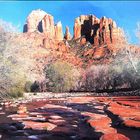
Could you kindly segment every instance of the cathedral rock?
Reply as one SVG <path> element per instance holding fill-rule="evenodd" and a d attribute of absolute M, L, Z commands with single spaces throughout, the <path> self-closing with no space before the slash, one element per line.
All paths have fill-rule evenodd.
<path fill-rule="evenodd" d="M 105 44 L 125 43 L 125 39 L 123 30 L 121 28 L 117 27 L 116 22 L 114 21 L 110 18 L 103 17 L 100 19 L 93 15 L 81 15 L 75 19 L 74 26 L 74 30 L 73 39 L 85 38 L 85 40 L 96 46 L 100 45 Z M 64 40 L 62 39 L 71 40 L 71 35 L 69 31 L 69 27 L 68 26 L 66 27 L 65 36 L 63 33 L 61 21 L 56 24 L 54 23 L 54 19 L 52 15 L 48 14 L 45 12 L 39 9 L 37 10 L 33 10 L 29 15 L 27 18 L 26 23 L 24 26 L 24 32 L 33 32 L 38 31 L 42 33 L 48 38 L 59 41 L 60 41 Z"/>
<path fill-rule="evenodd" d="M 125 41 L 124 33 L 122 29 L 118 27 L 117 26 L 115 21 L 114 21 L 110 18 L 103 17 L 100 19 L 93 15 L 81 15 L 81 16 L 75 19 L 74 28 L 74 39 L 77 39 L 81 37 L 85 37 L 86 39 L 86 41 L 88 41 L 92 44 L 97 45 L 106 44 L 115 43 L 117 42 L 124 43 Z"/>
<path fill-rule="evenodd" d="M 51 39 L 62 40 L 63 40 L 63 35 L 61 22 L 59 22 L 55 25 L 53 16 L 49 14 L 48 14 L 42 10 L 38 9 L 39 10 L 33 10 L 29 15 L 27 18 L 26 23 L 24 26 L 23 32 L 33 32 L 38 31 L 45 34 L 45 36 Z"/>

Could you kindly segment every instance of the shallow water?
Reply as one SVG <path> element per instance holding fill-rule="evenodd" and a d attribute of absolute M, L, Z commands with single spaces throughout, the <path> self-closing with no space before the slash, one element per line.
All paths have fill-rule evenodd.
<path fill-rule="evenodd" d="M 44 131 L 29 129 L 23 129 L 24 133 L 25 132 L 29 134 L 27 136 L 21 133 L 20 135 L 17 133 L 12 133 L 0 132 L 3 140 L 20 139 L 20 140 L 29 139 L 33 139 L 32 135 L 37 135 L 36 139 L 41 140 L 47 139 L 52 140 L 57 138 L 58 139 L 66 139 L 64 140 L 70 139 L 70 140 L 74 139 L 83 140 L 87 139 L 98 140 L 103 133 L 101 132 L 95 132 L 97 131 L 86 122 L 90 118 L 87 116 L 82 115 L 82 112 L 89 112 L 96 115 L 107 115 L 107 117 L 111 118 L 112 122 L 112 128 L 116 129 L 119 133 L 123 134 L 132 140 L 139 140 L 140 138 L 140 129 L 138 128 L 134 128 L 128 127 L 121 125 L 114 125 L 114 123 L 118 118 L 112 114 L 110 114 L 104 110 L 104 108 L 109 100 L 113 101 L 114 102 L 125 101 L 133 103 L 139 103 L 140 99 L 140 97 L 124 97 L 120 97 L 86 97 L 73 97 L 69 98 L 51 99 L 38 99 L 28 103 L 24 104 L 27 108 L 28 112 L 35 112 L 42 113 L 43 111 L 45 117 L 48 118 L 42 123 L 46 122 L 50 122 L 50 120 L 49 120 L 52 115 L 56 115 L 61 117 L 66 122 L 63 124 L 57 124 L 57 126 L 54 130 L 50 131 L 42 130 Z M 5 123 L 12 124 L 13 122 L 17 122 L 18 121 L 13 121 L 12 118 L 7 117 L 8 115 L 15 114 L 17 110 L 17 107 L 8 107 L 2 106 L 2 112 L 5 112 L 5 114 L 0 115 L 0 123 L 1 125 Z M 53 119 L 53 124 L 56 124 L 55 119 Z M 53 105 L 55 106 L 50 106 Z M 39 122 L 41 121 L 36 121 Z"/>

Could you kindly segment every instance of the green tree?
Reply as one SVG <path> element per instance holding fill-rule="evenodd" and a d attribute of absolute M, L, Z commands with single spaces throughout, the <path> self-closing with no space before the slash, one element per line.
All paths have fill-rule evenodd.
<path fill-rule="evenodd" d="M 51 64 L 46 66 L 45 71 L 46 75 L 46 79 L 48 79 L 47 86 L 50 91 L 55 92 L 64 92 L 72 90 L 75 88 L 79 78 L 80 74 L 77 68 L 66 62 L 59 60 Z"/>

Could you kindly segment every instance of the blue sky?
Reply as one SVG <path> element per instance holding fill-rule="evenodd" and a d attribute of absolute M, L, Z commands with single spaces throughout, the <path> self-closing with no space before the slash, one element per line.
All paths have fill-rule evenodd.
<path fill-rule="evenodd" d="M 31 11 L 35 9 L 41 9 L 54 16 L 55 22 L 61 21 L 63 25 L 63 31 L 64 29 L 67 24 L 70 28 L 71 33 L 72 33 L 74 21 L 75 18 L 82 14 L 93 14 L 100 18 L 100 17 L 104 16 L 109 17 L 113 19 L 117 22 L 117 25 L 121 27 L 129 34 L 130 38 L 130 42 L 135 43 L 139 42 L 135 36 L 136 23 L 140 21 L 140 12 L 139 14 L 140 8 L 140 2 L 136 2 L 130 1 L 131 2 L 111 1 L 85 1 L 81 2 L 75 1 L 46 1 L 27 1 L 29 2 L 15 1 L 8 2 L 4 1 L 6 2 L 0 2 L 0 19 L 2 19 L 8 22 L 12 22 L 15 26 L 20 26 L 20 31 L 22 31 L 23 26 L 26 20 L 26 18 Z"/>

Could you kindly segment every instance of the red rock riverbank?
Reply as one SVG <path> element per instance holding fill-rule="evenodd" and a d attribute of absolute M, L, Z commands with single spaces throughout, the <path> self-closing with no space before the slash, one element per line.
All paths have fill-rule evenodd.
<path fill-rule="evenodd" d="M 16 110 L 8 113 L 4 112 L 2 107 L 1 109 L 1 117 L 5 116 L 5 120 L 8 122 L 1 122 L 0 129 L 1 140 L 19 140 L 17 139 L 24 140 L 53 140 L 57 139 L 66 140 L 139 140 L 140 136 L 139 130 L 140 130 L 140 96 L 136 96 L 106 97 L 86 97 L 74 97 L 47 99 L 38 99 L 37 101 L 31 102 L 17 106 L 19 107 L 14 109 Z M 7 114 L 2 113 L 3 112 Z"/>

